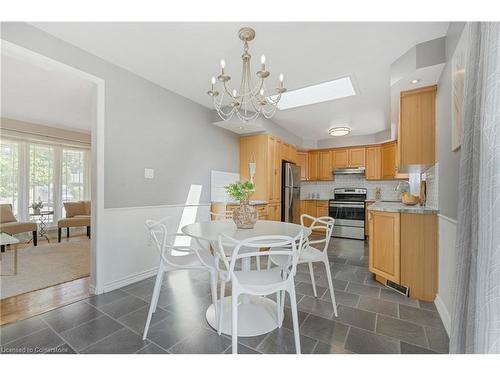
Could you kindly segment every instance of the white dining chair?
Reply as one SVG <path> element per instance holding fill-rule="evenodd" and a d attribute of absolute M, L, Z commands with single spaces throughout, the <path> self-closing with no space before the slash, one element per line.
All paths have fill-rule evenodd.
<path fill-rule="evenodd" d="M 160 254 L 160 262 L 152 295 L 147 319 L 144 330 L 143 336 L 143 340 L 146 339 L 152 316 L 156 309 L 162 284 L 164 273 L 169 271 L 194 269 L 201 270 L 207 270 L 210 274 L 210 282 L 212 302 L 216 310 L 217 316 L 217 278 L 218 272 L 215 266 L 215 258 L 209 253 L 208 249 L 199 249 L 190 245 L 183 245 L 179 246 L 173 245 L 176 239 L 186 235 L 178 234 L 168 235 L 165 223 L 171 218 L 167 217 L 158 221 L 150 220 L 146 220 L 146 226 L 152 239 L 156 246 Z M 173 251 L 183 253 L 183 255 L 173 255 Z"/>
<path fill-rule="evenodd" d="M 324 237 L 316 240 L 305 239 L 305 245 L 301 252 L 298 264 L 308 264 L 314 296 L 317 297 L 317 293 L 314 276 L 313 263 L 321 262 L 325 265 L 328 284 L 335 316 L 338 316 L 336 303 L 329 261 L 327 252 L 334 225 L 335 219 L 328 217 L 322 217 L 316 218 L 306 214 L 301 214 L 301 227 L 307 227 L 313 231 L 320 232 L 324 232 Z M 279 266 L 286 263 L 286 258 L 281 256 L 271 254 L 268 259 L 268 268 L 270 268 L 272 264 Z M 305 225 L 305 219 L 311 220 L 311 224 L 308 226 Z"/>
<path fill-rule="evenodd" d="M 221 282 L 220 289 L 218 333 L 220 336 L 222 324 L 225 284 L 231 281 L 232 329 L 232 353 L 237 355 L 238 319 L 238 299 L 240 295 L 246 295 L 265 296 L 276 293 L 276 316 L 278 328 L 282 326 L 282 309 L 280 302 L 283 298 L 279 297 L 281 293 L 288 292 L 290 297 L 296 352 L 300 355 L 300 339 L 294 279 L 298 259 L 303 242 L 303 232 L 301 231 L 296 238 L 286 236 L 276 235 L 254 237 L 241 241 L 236 240 L 224 235 L 219 235 L 218 239 L 216 257 L 216 264 Z M 280 267 L 261 270 L 235 270 L 235 264 L 238 259 L 249 261 L 253 257 L 267 256 L 271 254 L 284 257 L 287 261 Z M 225 247 L 230 242 L 235 246 L 230 259 L 226 255 Z M 259 251 L 263 248 L 270 248 L 267 252 Z"/>

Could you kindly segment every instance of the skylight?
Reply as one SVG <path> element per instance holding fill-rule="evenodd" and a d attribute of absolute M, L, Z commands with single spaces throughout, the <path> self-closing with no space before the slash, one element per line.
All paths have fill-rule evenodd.
<path fill-rule="evenodd" d="M 356 95 L 356 93 L 352 84 L 350 77 L 342 78 L 314 85 L 291 91 L 285 92 L 282 96 L 278 106 L 280 110 L 315 104 L 351 96 Z"/>

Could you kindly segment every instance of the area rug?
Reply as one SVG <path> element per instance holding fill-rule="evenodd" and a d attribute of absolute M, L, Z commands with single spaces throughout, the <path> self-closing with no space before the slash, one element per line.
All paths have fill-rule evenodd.
<path fill-rule="evenodd" d="M 34 247 L 23 248 L 18 250 L 18 273 L 14 276 L 0 276 L 0 300 L 13 296 L 59 284 L 65 282 L 88 276 L 90 267 L 90 241 L 86 239 L 79 240 L 66 242 L 45 244 Z M 13 251 L 7 251 L 2 254 L 2 265 L 1 274 L 5 273 L 10 274 L 13 266 Z"/>

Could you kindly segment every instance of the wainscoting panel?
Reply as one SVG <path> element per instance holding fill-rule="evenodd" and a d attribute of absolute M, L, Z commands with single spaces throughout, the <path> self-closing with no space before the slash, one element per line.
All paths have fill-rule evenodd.
<path fill-rule="evenodd" d="M 147 278 L 155 274 L 159 263 L 159 254 L 156 247 L 150 239 L 145 224 L 146 219 L 158 220 L 165 217 L 170 217 L 167 226 L 169 233 L 179 233 L 182 226 L 196 221 L 204 221 L 209 220 L 210 204 L 199 204 L 197 205 L 178 205 L 117 208 L 105 209 L 102 229 L 102 247 L 99 252 L 97 266 L 97 283 L 96 294 L 107 292 Z"/>
<path fill-rule="evenodd" d="M 450 332 L 451 320 L 450 314 L 452 309 L 453 295 L 456 279 L 456 259 L 455 242 L 457 221 L 443 215 L 438 215 L 439 229 L 439 279 L 438 292 L 435 303 L 444 325 L 448 333 Z"/>

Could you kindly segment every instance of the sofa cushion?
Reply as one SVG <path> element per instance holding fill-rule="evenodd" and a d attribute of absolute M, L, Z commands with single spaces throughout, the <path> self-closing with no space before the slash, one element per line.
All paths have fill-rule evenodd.
<path fill-rule="evenodd" d="M 1 223 L 0 226 L 0 231 L 4 232 L 11 235 L 25 232 L 29 232 L 36 231 L 37 229 L 37 224 L 33 222 L 10 222 L 6 223 Z"/>
<path fill-rule="evenodd" d="M 63 202 L 64 207 L 66 212 L 66 217 L 69 218 L 73 217 L 77 215 L 84 215 L 86 214 L 85 210 L 85 206 L 84 202 L 80 201 L 78 202 Z"/>
<path fill-rule="evenodd" d="M 73 217 L 69 218 L 65 218 L 58 220 L 58 228 L 73 227 L 91 226 L 90 225 L 90 216 L 84 215 L 80 215 Z"/>
<path fill-rule="evenodd" d="M 16 222 L 17 221 L 12 211 L 12 206 L 9 204 L 0 204 L 0 223 Z"/>

